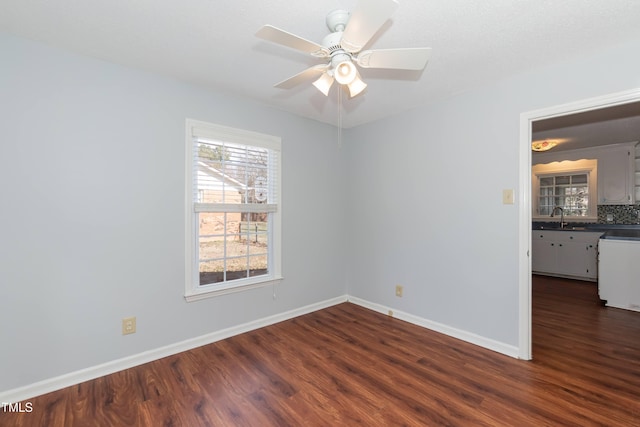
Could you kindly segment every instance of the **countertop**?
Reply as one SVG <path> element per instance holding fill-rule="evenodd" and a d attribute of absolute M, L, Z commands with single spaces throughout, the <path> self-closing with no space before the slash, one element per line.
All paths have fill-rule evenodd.
<path fill-rule="evenodd" d="M 565 228 L 560 228 L 560 224 L 559 221 L 555 221 L 551 222 L 547 221 L 532 221 L 532 230 L 548 230 L 573 231 L 577 230 L 590 231 L 626 230 L 640 230 L 640 224 L 617 224 L 597 223 L 575 222 L 565 222 Z"/>
<path fill-rule="evenodd" d="M 622 240 L 633 240 L 640 241 L 640 229 L 612 229 L 614 230 L 609 230 L 604 233 L 601 237 L 601 239 Z"/>
<path fill-rule="evenodd" d="M 601 232 L 604 234 L 599 238 L 603 239 L 626 240 L 640 240 L 640 224 L 615 224 L 593 223 L 567 223 L 564 228 L 560 228 L 560 224 L 557 220 L 556 222 L 532 222 L 532 230 L 566 231 L 569 232 Z"/>

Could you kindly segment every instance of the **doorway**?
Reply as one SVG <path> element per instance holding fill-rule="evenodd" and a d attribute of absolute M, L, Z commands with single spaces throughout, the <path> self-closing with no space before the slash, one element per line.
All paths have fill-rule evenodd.
<path fill-rule="evenodd" d="M 532 201 L 531 184 L 532 163 L 531 146 L 534 123 L 545 120 L 572 116 L 578 114 L 593 112 L 632 103 L 640 102 L 640 88 L 628 91 L 621 92 L 524 113 L 520 117 L 520 125 L 519 204 L 521 208 L 519 212 L 519 246 L 520 250 L 519 261 L 519 358 L 527 360 L 532 359 L 532 322 L 531 315 L 532 297 L 531 242 Z"/>

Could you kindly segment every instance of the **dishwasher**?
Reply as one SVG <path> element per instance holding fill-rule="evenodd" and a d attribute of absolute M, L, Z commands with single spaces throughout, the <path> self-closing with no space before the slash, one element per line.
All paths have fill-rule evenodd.
<path fill-rule="evenodd" d="M 598 285 L 599 296 L 606 306 L 636 311 L 640 311 L 640 229 L 634 228 L 632 229 L 622 229 L 610 230 L 602 235 L 599 242 Z"/>

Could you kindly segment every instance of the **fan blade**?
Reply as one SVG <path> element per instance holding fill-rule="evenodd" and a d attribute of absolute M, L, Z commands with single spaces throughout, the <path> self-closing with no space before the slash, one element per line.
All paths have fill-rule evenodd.
<path fill-rule="evenodd" d="M 317 57 L 325 57 L 329 56 L 329 50 L 318 44 L 270 25 L 266 25 L 256 32 L 256 36 L 271 42 L 286 46 L 300 51 L 305 52 Z"/>
<path fill-rule="evenodd" d="M 282 89 L 290 89 L 316 76 L 325 72 L 329 66 L 328 64 L 320 64 L 305 70 L 279 83 L 274 86 Z"/>
<path fill-rule="evenodd" d="M 405 69 L 403 70 L 421 70 L 425 68 L 431 53 L 431 48 L 402 48 L 398 49 L 391 49 L 369 50 L 361 52 L 357 58 L 357 62 L 361 67 L 366 68 Z"/>
<path fill-rule="evenodd" d="M 397 0 L 360 0 L 352 13 L 342 37 L 341 45 L 347 51 L 351 53 L 356 53 L 360 51 L 389 18 L 398 6 Z"/>

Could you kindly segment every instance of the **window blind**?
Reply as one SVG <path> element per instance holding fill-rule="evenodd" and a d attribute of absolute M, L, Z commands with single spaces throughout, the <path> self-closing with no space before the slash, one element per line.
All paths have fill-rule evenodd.
<path fill-rule="evenodd" d="M 218 126 L 202 126 L 194 125 L 191 130 L 193 141 L 193 192 L 194 208 L 196 212 L 212 211 L 225 212 L 276 212 L 279 199 L 278 188 L 280 151 L 275 147 L 279 147 L 279 138 L 253 132 L 239 134 L 232 129 Z"/>

